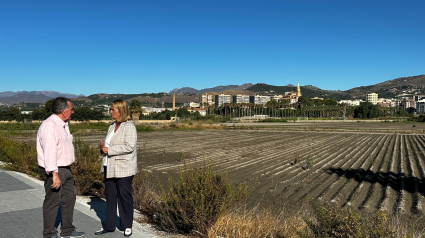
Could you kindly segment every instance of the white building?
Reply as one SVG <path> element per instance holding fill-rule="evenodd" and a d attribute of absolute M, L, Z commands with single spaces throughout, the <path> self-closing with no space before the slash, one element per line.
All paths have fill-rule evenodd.
<path fill-rule="evenodd" d="M 261 96 L 258 95 L 254 96 L 250 96 L 250 103 L 256 104 L 260 104 L 264 105 L 265 104 L 269 101 L 270 101 L 270 97 L 268 96 Z"/>
<path fill-rule="evenodd" d="M 213 95 L 207 94 L 200 94 L 199 97 L 199 102 L 201 106 L 204 106 L 204 102 L 205 103 L 209 105 L 212 105 L 213 103 Z"/>
<path fill-rule="evenodd" d="M 142 110 L 149 113 L 158 113 L 162 112 L 166 110 L 166 108 L 160 108 L 146 107 L 142 107 Z"/>
<path fill-rule="evenodd" d="M 279 99 L 280 99 L 284 96 L 282 95 L 273 95 L 275 96 L 270 96 L 270 100 L 274 100 L 279 101 Z"/>
<path fill-rule="evenodd" d="M 239 95 L 234 95 L 233 98 L 233 103 L 244 104 L 248 104 L 249 102 L 250 96 L 248 95 L 243 95 L 237 94 Z"/>
<path fill-rule="evenodd" d="M 425 113 L 425 99 L 423 99 L 417 102 L 416 103 L 416 113 L 421 114 Z"/>
<path fill-rule="evenodd" d="M 200 107 L 200 103 L 190 102 L 189 105 L 189 107 L 196 108 L 196 107 Z"/>
<path fill-rule="evenodd" d="M 378 102 L 378 94 L 374 93 L 368 93 L 370 94 L 366 94 L 366 101 L 371 102 L 371 103 L 376 105 Z"/>
<path fill-rule="evenodd" d="M 339 104 L 345 104 L 349 106 L 358 106 L 364 101 L 362 100 L 356 99 L 354 100 L 341 100 L 340 99 Z"/>
<path fill-rule="evenodd" d="M 219 94 L 221 95 L 215 95 L 215 106 L 218 107 L 223 106 L 225 104 L 229 104 L 230 102 L 230 100 L 231 96 L 229 95 Z"/>

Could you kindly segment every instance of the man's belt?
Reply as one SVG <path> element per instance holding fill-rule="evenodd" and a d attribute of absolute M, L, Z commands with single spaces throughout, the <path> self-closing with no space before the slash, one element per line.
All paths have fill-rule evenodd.
<path fill-rule="evenodd" d="M 70 169 L 70 166 L 58 166 L 58 168 L 61 168 Z M 38 168 L 45 169 L 44 167 L 40 166 L 38 166 L 40 167 Z"/>

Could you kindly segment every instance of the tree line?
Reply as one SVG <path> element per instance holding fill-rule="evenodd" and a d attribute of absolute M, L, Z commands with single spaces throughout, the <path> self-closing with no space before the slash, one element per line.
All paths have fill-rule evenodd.
<path fill-rule="evenodd" d="M 299 102 L 295 104 L 290 104 L 286 101 L 279 102 L 272 100 L 263 105 L 249 104 L 226 104 L 220 107 L 216 107 L 213 105 L 206 105 L 207 116 L 201 116 L 199 112 L 192 113 L 186 108 L 180 108 L 175 111 L 166 110 L 162 112 L 151 113 L 148 115 L 143 115 L 139 104 L 132 102 L 130 104 L 132 111 L 136 110 L 140 113 L 139 120 L 169 120 L 173 117 L 185 118 L 193 120 L 199 120 L 204 119 L 216 121 L 222 121 L 226 118 L 232 118 L 261 115 L 280 118 L 294 118 L 298 117 L 315 118 L 351 118 L 368 119 L 382 117 L 408 117 L 409 113 L 405 111 L 402 107 L 383 107 L 366 102 L 358 106 L 348 106 L 344 104 L 340 105 L 333 99 L 323 99 L 325 100 L 309 99 L 301 96 Z M 25 119 L 34 120 L 44 120 L 52 114 L 52 106 L 53 98 L 45 103 L 45 107 L 41 109 L 35 109 L 29 114 L 21 114 L 18 108 L 13 107 L 7 110 L 0 110 L 0 121 L 24 121 Z M 74 113 L 71 120 L 82 121 L 111 119 L 101 111 L 92 109 L 88 107 L 74 108 Z"/>

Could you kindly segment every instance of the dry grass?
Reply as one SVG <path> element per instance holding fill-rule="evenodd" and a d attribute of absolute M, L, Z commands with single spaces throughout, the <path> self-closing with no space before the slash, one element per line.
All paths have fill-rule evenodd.
<path fill-rule="evenodd" d="M 264 209 L 260 210 L 258 206 L 253 209 L 249 210 L 245 208 L 242 208 L 225 214 L 218 219 L 216 223 L 211 226 L 208 231 L 208 238 L 226 237 L 239 238 L 259 238 L 257 237 L 269 238 L 297 237 L 296 232 L 306 228 L 306 223 L 302 220 L 300 215 L 296 215 L 292 217 L 285 217 L 285 213 L 283 211 L 278 214 L 280 215 L 274 215 L 268 210 Z"/>
<path fill-rule="evenodd" d="M 157 201 L 161 200 L 160 199 L 160 195 L 147 180 L 148 176 L 146 172 L 140 170 L 135 176 L 133 180 L 132 188 L 132 192 L 134 201 L 134 208 L 140 211 L 147 216 L 145 222 L 152 222 L 152 220 L 148 220 L 153 218 L 154 213 L 158 211 Z"/>
<path fill-rule="evenodd" d="M 389 226 L 396 234 L 396 237 L 411 238 L 421 238 L 425 237 L 425 228 L 423 228 L 423 225 L 421 221 L 418 221 L 406 222 L 406 218 L 402 218 L 400 215 L 396 215 L 388 218 Z"/>

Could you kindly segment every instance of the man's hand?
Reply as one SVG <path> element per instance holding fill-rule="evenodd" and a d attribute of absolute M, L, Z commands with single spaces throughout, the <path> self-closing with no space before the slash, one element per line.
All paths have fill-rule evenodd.
<path fill-rule="evenodd" d="M 53 184 L 51 186 L 52 189 L 59 189 L 61 185 L 61 181 L 58 175 L 58 172 L 52 172 L 53 176 Z"/>

